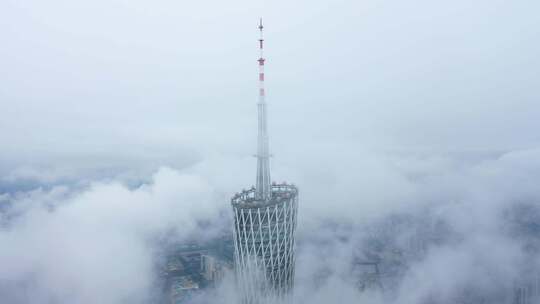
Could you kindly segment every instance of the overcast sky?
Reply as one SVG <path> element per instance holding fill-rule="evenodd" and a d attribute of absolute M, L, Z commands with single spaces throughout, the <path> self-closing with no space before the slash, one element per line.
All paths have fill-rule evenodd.
<path fill-rule="evenodd" d="M 51 178 L 63 167 L 94 168 L 118 168 L 166 165 L 182 167 L 197 161 L 212 153 L 248 157 L 255 151 L 257 56 L 257 24 L 259 16 L 264 16 L 266 35 L 267 77 L 271 146 L 277 162 L 307 154 L 321 146 L 337 145 L 348 150 L 507 150 L 533 148 L 539 144 L 540 115 L 539 92 L 540 49 L 539 2 L 530 0 L 504 1 L 496 0 L 460 1 L 281 1 L 126 1 L 116 0 L 76 1 L 21 1 L 7 0 L 0 3 L 0 106 L 0 160 L 4 174 L 35 175 L 29 167 L 37 167 Z"/>

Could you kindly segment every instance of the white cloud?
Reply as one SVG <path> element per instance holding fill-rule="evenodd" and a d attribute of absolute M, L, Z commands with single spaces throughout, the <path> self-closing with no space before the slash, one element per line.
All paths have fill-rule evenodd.
<path fill-rule="evenodd" d="M 154 175 L 151 183 L 132 190 L 118 183 L 96 183 L 85 190 L 66 198 L 60 198 L 53 212 L 41 205 L 56 191 L 35 193 L 23 199 L 35 204 L 26 204 L 28 210 L 10 223 L 6 229 L 0 232 L 0 244 L 3 249 L 0 253 L 0 264 L 4 265 L 0 273 L 0 280 L 27 282 L 36 292 L 28 293 L 33 297 L 43 297 L 38 303 L 49 303 L 57 301 L 64 303 L 100 303 L 145 302 L 154 278 L 152 243 L 154 238 L 167 231 L 174 230 L 179 240 L 195 232 L 198 220 L 219 220 L 220 200 L 216 198 L 212 187 L 197 176 L 181 174 L 174 170 L 163 168 Z"/>

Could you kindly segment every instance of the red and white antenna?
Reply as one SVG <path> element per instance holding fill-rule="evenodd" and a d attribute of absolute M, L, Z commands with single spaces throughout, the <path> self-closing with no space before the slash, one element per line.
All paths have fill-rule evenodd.
<path fill-rule="evenodd" d="M 263 31 L 264 27 L 262 23 L 262 19 L 261 17 L 260 22 L 258 27 L 260 31 L 259 46 L 260 52 L 260 56 L 258 60 L 259 64 L 259 86 L 260 90 L 258 95 L 263 96 L 265 95 L 264 88 L 264 66 L 265 60 L 263 55 L 264 45 Z"/>
<path fill-rule="evenodd" d="M 271 187 L 269 161 L 270 156 L 269 151 L 269 144 L 267 126 L 267 117 L 265 97 L 265 90 L 264 81 L 265 77 L 264 72 L 265 59 L 263 54 L 264 46 L 263 30 L 264 28 L 261 17 L 258 27 L 260 34 L 259 43 L 260 55 L 258 60 L 259 74 L 259 98 L 257 106 L 258 106 L 258 138 L 257 161 L 256 192 L 257 199 L 262 200 L 269 200 L 271 197 Z"/>

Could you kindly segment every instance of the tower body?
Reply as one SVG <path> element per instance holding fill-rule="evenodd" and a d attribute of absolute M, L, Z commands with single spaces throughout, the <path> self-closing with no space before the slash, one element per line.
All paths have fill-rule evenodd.
<path fill-rule="evenodd" d="M 294 185 L 280 184 L 272 184 L 271 189 L 271 199 L 263 201 L 256 198 L 255 189 L 246 190 L 236 195 L 232 200 L 234 221 L 235 268 L 243 304 L 284 303 L 288 301 L 294 284 L 295 250 L 295 233 L 297 221 L 298 197 L 298 190 Z"/>
<path fill-rule="evenodd" d="M 267 118 L 264 81 L 264 67 L 265 61 L 263 53 L 262 19 L 259 28 L 261 35 L 259 40 L 260 56 L 258 60 L 259 66 L 259 83 L 258 120 L 257 162 L 256 186 L 236 194 L 231 200 L 234 218 L 233 223 L 234 253 L 236 274 L 243 304 L 286 303 L 290 298 L 294 280 L 295 254 L 295 234 L 297 222 L 298 198 L 298 189 L 293 185 L 285 183 L 279 184 L 271 183 L 269 161 L 270 156 L 267 126 Z"/>

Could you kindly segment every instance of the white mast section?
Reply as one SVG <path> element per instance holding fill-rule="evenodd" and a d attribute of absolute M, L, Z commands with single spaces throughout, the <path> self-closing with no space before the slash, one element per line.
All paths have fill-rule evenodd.
<path fill-rule="evenodd" d="M 262 17 L 258 27 L 260 31 L 259 45 L 260 51 L 260 58 L 258 59 L 259 67 L 259 97 L 257 106 L 258 106 L 258 140 L 257 156 L 256 197 L 259 200 L 269 200 L 271 197 L 271 186 L 269 162 L 270 155 L 269 152 L 269 143 L 267 125 L 267 112 L 265 98 L 264 77 L 264 66 L 265 60 L 263 54 L 263 30 Z"/>

